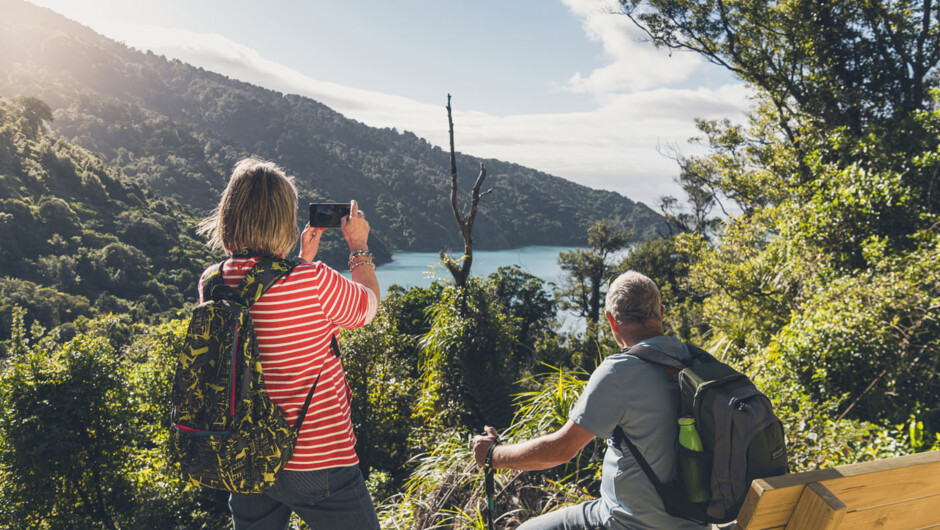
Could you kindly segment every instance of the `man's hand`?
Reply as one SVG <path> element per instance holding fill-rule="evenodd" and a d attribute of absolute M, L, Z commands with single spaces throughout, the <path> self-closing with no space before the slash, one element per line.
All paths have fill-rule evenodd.
<path fill-rule="evenodd" d="M 485 459 L 490 447 L 497 440 L 497 432 L 492 426 L 485 426 L 484 430 L 485 434 L 475 436 L 473 442 L 473 450 L 476 463 L 482 468 L 485 464 Z"/>
<path fill-rule="evenodd" d="M 522 442 L 503 445 L 494 452 L 491 463 L 492 468 L 520 470 L 542 470 L 567 462 L 590 441 L 594 438 L 593 434 L 569 419 L 564 426 L 555 432 Z M 486 426 L 484 435 L 475 436 L 473 450 L 476 463 L 480 466 L 484 466 L 487 453 L 498 436 L 494 427 Z"/>

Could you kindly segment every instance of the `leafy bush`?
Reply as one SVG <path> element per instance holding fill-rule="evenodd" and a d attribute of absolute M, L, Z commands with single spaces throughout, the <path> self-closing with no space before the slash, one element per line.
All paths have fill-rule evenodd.
<path fill-rule="evenodd" d="M 452 285 L 446 287 L 440 301 L 431 308 L 432 324 L 428 333 L 422 337 L 421 377 L 422 385 L 418 414 L 427 420 L 445 427 L 494 425 L 500 427 L 508 425 L 512 415 L 511 394 L 525 367 L 525 360 L 513 355 L 518 335 L 518 329 L 512 320 L 495 305 L 480 277 L 471 277 L 464 290 Z"/>
<path fill-rule="evenodd" d="M 57 344 L 52 335 L 27 345 L 20 315 L 7 347 L 11 354 L 0 377 L 0 498 L 0 528 L 67 528 L 223 528 L 228 512 L 218 500 L 182 483 L 171 454 L 167 421 L 169 384 L 185 329 L 179 320 L 148 331 L 138 325 L 133 332 L 137 337 L 126 351 L 115 346 L 129 343 L 111 332 L 123 328 L 116 319 L 101 319 L 83 324 L 86 330 L 64 344 Z"/>

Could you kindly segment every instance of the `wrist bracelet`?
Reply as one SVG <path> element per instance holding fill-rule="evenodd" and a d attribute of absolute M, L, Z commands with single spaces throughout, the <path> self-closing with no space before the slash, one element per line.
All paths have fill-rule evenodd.
<path fill-rule="evenodd" d="M 372 259 L 373 255 L 372 252 L 367 249 L 356 249 L 358 250 L 351 251 L 349 257 L 349 261 L 351 261 L 355 258 L 360 256 L 364 256 L 368 258 L 368 259 Z"/>
<path fill-rule="evenodd" d="M 371 260 L 360 260 L 362 261 L 350 262 L 349 267 L 350 272 L 351 272 L 357 267 L 361 265 L 369 265 L 373 267 L 373 269 L 375 269 L 375 265 L 373 261 Z"/>
<path fill-rule="evenodd" d="M 485 459 L 484 468 L 487 469 L 492 469 L 491 463 L 493 454 L 495 447 L 501 443 L 497 437 L 488 449 L 487 454 Z"/>

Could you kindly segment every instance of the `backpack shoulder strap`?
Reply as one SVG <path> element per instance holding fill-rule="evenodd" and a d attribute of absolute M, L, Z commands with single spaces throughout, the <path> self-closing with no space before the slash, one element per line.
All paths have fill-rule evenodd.
<path fill-rule="evenodd" d="M 235 296 L 243 302 L 245 306 L 250 308 L 273 284 L 283 277 L 289 275 L 300 262 L 296 260 L 289 261 L 279 258 L 267 256 L 258 261 L 244 277 L 239 285 L 235 290 Z"/>
<path fill-rule="evenodd" d="M 633 442 L 628 438 L 625 432 L 619 424 L 614 429 L 612 439 L 623 454 L 623 446 L 626 445 L 629 451 L 647 476 L 661 498 L 665 499 L 671 496 L 665 486 L 652 469 L 650 465 Z"/>
<path fill-rule="evenodd" d="M 619 424 L 614 429 L 613 441 L 623 454 L 623 446 L 626 446 L 633 458 L 640 467 L 653 486 L 668 514 L 673 515 L 676 492 L 672 490 L 657 477 L 656 473 L 640 452 L 640 450 L 630 439 Z"/>
<path fill-rule="evenodd" d="M 611 438 L 623 454 L 623 445 L 625 445 L 650 481 L 661 500 L 667 513 L 675 517 L 681 517 L 700 524 L 719 522 L 710 518 L 703 510 L 683 500 L 681 490 L 677 483 L 665 484 L 659 479 L 648 462 L 642 455 L 637 447 L 629 438 L 621 426 L 617 425 Z"/>
<path fill-rule="evenodd" d="M 720 362 L 715 357 L 705 350 L 693 344 L 686 342 L 686 345 L 692 355 L 694 365 L 704 364 L 710 362 Z"/>
<path fill-rule="evenodd" d="M 224 265 L 227 259 L 219 263 L 211 266 L 206 269 L 202 275 L 202 286 L 203 300 L 207 301 L 226 297 L 219 291 L 215 289 L 220 286 L 224 289 L 223 272 Z"/>
<path fill-rule="evenodd" d="M 639 358 L 644 361 L 674 369 L 680 371 L 688 366 L 682 362 L 652 347 L 642 344 L 638 344 L 623 352 Z"/>
<path fill-rule="evenodd" d="M 304 403 L 298 415 L 298 419 L 294 427 L 295 430 L 299 433 L 302 428 L 305 418 L 307 412 L 321 375 L 322 375 L 322 369 L 321 369 L 307 395 Z"/>

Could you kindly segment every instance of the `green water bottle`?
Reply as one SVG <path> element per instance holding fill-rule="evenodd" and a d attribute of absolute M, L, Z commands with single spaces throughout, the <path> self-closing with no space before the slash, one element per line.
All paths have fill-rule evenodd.
<path fill-rule="evenodd" d="M 687 500 L 694 503 L 708 502 L 710 494 L 709 478 L 707 474 L 707 461 L 703 458 L 698 458 L 694 455 L 688 454 L 684 451 L 680 451 L 679 457 L 680 476 Z M 703 453 L 705 448 L 695 427 L 695 420 L 691 417 L 683 417 L 678 420 L 679 426 L 679 444 L 688 450 Z"/>

